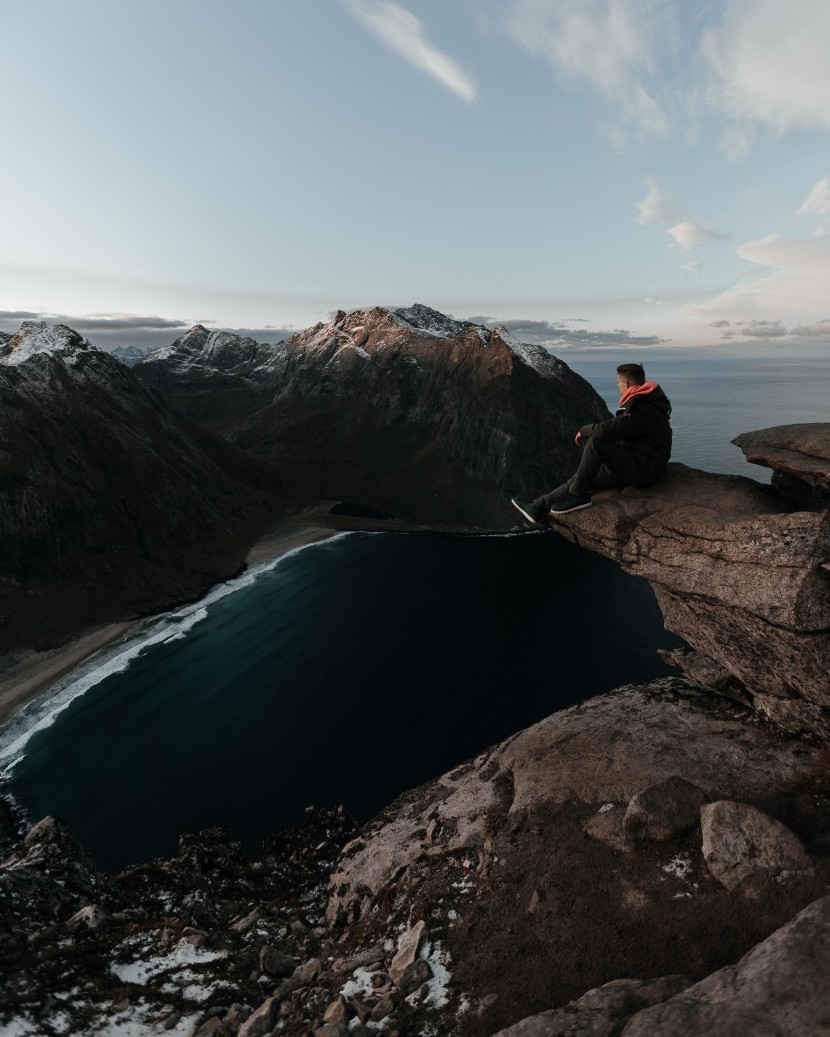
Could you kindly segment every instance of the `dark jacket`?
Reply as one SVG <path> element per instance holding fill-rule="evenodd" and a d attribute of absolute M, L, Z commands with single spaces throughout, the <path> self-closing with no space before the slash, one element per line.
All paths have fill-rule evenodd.
<path fill-rule="evenodd" d="M 655 461 L 664 467 L 668 464 L 671 452 L 672 434 L 669 418 L 671 411 L 670 401 L 658 384 L 651 392 L 631 397 L 614 417 L 602 422 L 587 425 L 580 429 L 582 437 L 595 436 L 604 440 L 619 441 L 636 455 L 638 459 Z"/>

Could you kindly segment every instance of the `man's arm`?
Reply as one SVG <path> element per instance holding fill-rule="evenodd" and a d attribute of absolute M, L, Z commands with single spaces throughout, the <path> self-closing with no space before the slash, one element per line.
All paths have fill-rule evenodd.
<path fill-rule="evenodd" d="M 597 423 L 583 426 L 577 434 L 577 440 L 591 436 L 606 440 L 617 440 L 641 435 L 654 427 L 653 421 L 649 421 L 644 410 L 649 405 L 645 404 L 624 412 L 610 419 Z"/>

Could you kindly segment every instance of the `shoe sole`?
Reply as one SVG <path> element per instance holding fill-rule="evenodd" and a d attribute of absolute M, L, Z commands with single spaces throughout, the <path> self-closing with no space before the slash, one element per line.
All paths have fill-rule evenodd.
<path fill-rule="evenodd" d="M 515 501 L 516 500 L 511 500 L 511 502 L 516 509 L 530 522 L 537 525 L 540 524 L 539 520 L 532 517 L 519 506 Z"/>
<path fill-rule="evenodd" d="M 574 507 L 566 509 L 561 509 L 557 510 L 552 507 L 550 514 L 554 517 L 558 515 L 568 514 L 575 511 L 584 509 L 591 506 L 592 502 L 590 501 L 586 503 L 578 505 Z"/>

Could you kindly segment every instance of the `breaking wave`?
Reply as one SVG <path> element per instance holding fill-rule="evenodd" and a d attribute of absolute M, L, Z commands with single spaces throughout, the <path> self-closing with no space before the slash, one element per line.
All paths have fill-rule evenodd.
<path fill-rule="evenodd" d="M 135 660 L 155 646 L 184 639 L 193 628 L 207 618 L 210 608 L 220 600 L 249 586 L 265 573 L 272 571 L 288 559 L 309 548 L 331 543 L 351 534 L 340 532 L 322 540 L 300 545 L 275 558 L 269 559 L 249 568 L 239 577 L 218 585 L 199 601 L 142 621 L 120 641 L 97 652 L 22 707 L 0 729 L 0 780 L 7 779 L 16 765 L 23 757 L 27 743 L 37 733 L 51 726 L 59 715 L 81 696 L 113 675 L 125 672 Z"/>

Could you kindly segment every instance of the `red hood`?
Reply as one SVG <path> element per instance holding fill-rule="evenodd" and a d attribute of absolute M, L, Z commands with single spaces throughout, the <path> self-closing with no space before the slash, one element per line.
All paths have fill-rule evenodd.
<path fill-rule="evenodd" d="M 631 386 L 625 391 L 620 399 L 620 407 L 624 407 L 626 403 L 636 396 L 648 394 L 659 388 L 659 384 L 652 381 L 646 381 L 641 385 L 637 385 Z"/>

